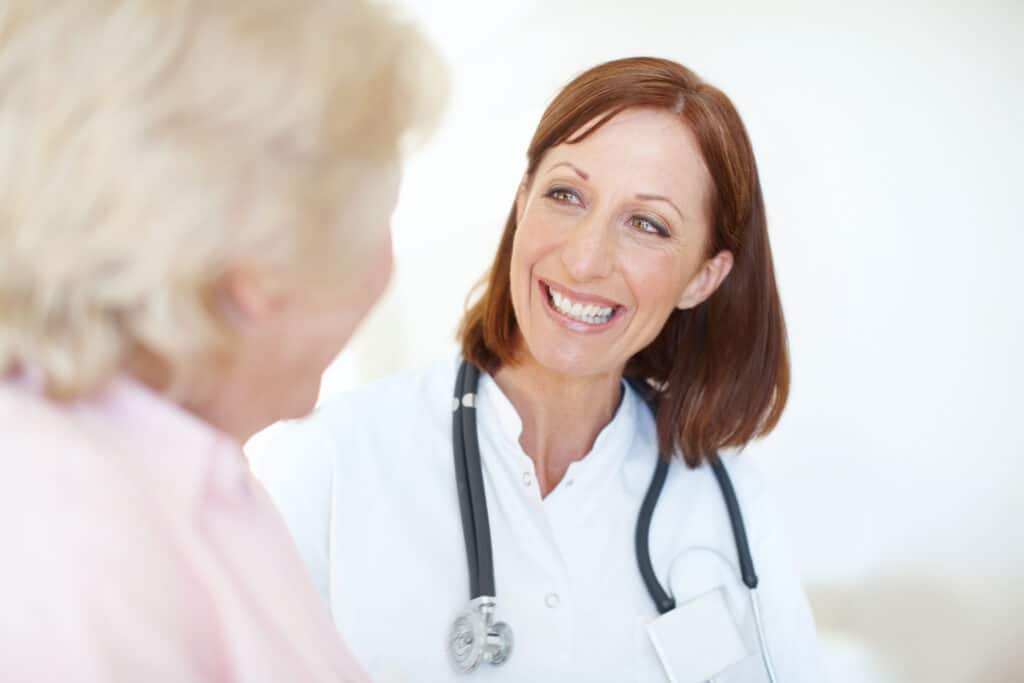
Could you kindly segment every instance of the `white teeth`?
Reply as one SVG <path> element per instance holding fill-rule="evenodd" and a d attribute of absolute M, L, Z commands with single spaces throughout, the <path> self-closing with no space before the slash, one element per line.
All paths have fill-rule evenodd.
<path fill-rule="evenodd" d="M 564 314 L 580 321 L 590 324 L 604 324 L 610 319 L 615 307 L 606 307 L 590 304 L 586 305 L 573 301 L 567 297 L 549 288 L 548 291 L 555 308 Z"/>

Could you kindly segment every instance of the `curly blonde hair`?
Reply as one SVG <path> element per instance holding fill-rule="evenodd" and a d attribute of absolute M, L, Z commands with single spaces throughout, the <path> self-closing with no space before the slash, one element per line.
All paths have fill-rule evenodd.
<path fill-rule="evenodd" d="M 346 225 L 344 207 L 360 189 L 365 170 L 394 163 L 411 134 L 425 134 L 436 118 L 443 88 L 437 56 L 412 29 L 378 5 L 365 0 L 7 0 L 0 9 L 0 375 L 20 366 L 42 371 L 51 396 L 68 399 L 91 391 L 125 367 L 130 355 L 141 352 L 161 362 L 174 386 L 185 385 L 207 372 L 213 359 L 229 352 L 231 335 L 214 298 L 215 285 L 229 268 L 238 264 L 320 279 L 343 275 L 378 238 L 361 225 Z"/>

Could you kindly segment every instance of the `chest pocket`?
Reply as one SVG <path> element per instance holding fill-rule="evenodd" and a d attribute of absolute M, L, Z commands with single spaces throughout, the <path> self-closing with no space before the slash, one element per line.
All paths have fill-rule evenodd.
<path fill-rule="evenodd" d="M 708 681 L 752 680 L 733 677 L 737 672 L 750 669 L 746 665 L 757 652 L 757 638 L 745 587 L 740 580 L 738 569 L 715 549 L 696 547 L 688 549 L 676 557 L 670 568 L 668 588 L 676 602 L 676 609 L 652 619 L 638 620 L 636 639 L 643 671 L 638 671 L 637 681 L 667 681 L 671 683 L 700 683 Z"/>
<path fill-rule="evenodd" d="M 726 597 L 721 587 L 694 598 L 647 624 L 646 632 L 670 683 L 701 683 L 712 679 L 745 658 L 748 654 L 739 629 L 726 603 Z"/>

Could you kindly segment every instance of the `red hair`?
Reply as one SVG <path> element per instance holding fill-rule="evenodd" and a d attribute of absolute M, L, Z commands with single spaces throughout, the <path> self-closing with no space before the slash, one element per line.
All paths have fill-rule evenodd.
<path fill-rule="evenodd" d="M 527 182 L 548 150 L 560 144 L 575 144 L 627 108 L 645 108 L 670 111 L 694 133 L 712 182 L 710 202 L 711 234 L 708 257 L 726 249 L 733 254 L 734 267 L 716 292 L 696 308 L 674 311 L 655 340 L 628 361 L 624 375 L 648 381 L 655 387 L 655 410 L 660 449 L 665 456 L 678 448 L 689 465 L 694 467 L 723 447 L 741 447 L 754 438 L 769 433 L 777 423 L 787 400 L 790 376 L 785 324 L 775 279 L 762 192 L 752 148 L 743 123 L 728 96 L 680 64 L 657 58 L 629 58 L 603 63 L 583 73 L 562 89 L 544 113 L 528 149 Z M 464 357 L 490 373 L 513 361 L 521 340 L 510 294 L 509 270 L 517 223 L 514 203 L 482 295 L 467 311 L 458 330 Z"/>

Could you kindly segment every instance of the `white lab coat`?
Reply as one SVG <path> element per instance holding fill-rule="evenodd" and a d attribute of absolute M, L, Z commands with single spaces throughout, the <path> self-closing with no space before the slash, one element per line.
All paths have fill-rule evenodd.
<path fill-rule="evenodd" d="M 329 401 L 307 420 L 280 424 L 257 437 L 248 447 L 253 468 L 280 508 L 345 640 L 376 679 L 436 682 L 468 680 L 450 667 L 446 647 L 449 625 L 469 600 L 468 574 L 453 465 L 451 407 L 457 362 L 447 359 L 421 371 L 398 375 Z M 478 392 L 478 432 L 494 554 L 498 616 L 515 631 L 515 650 L 503 667 L 484 665 L 470 678 L 481 681 L 645 681 L 669 681 L 645 627 L 658 615 L 639 574 L 634 548 L 634 523 L 656 463 L 655 426 L 646 404 L 628 387 L 616 414 L 585 458 L 571 465 L 560 485 L 542 500 L 532 462 L 517 443 L 522 424 L 514 408 L 490 377 L 483 375 Z M 654 570 L 680 604 L 720 587 L 727 600 L 721 602 L 743 639 L 746 655 L 714 676 L 717 683 L 765 681 L 746 591 L 725 563 L 706 561 L 720 555 L 736 566 L 736 549 L 721 494 L 708 466 L 691 470 L 674 460 L 652 521 L 650 544 Z M 823 680 L 812 617 L 784 542 L 778 516 L 749 457 L 724 457 L 741 505 L 760 582 L 759 594 L 768 644 L 780 683 L 819 683 Z M 674 645 L 686 652 L 705 653 L 714 649 L 713 634 L 691 633 Z M 686 683 L 686 672 L 676 672 L 677 683 Z"/>

